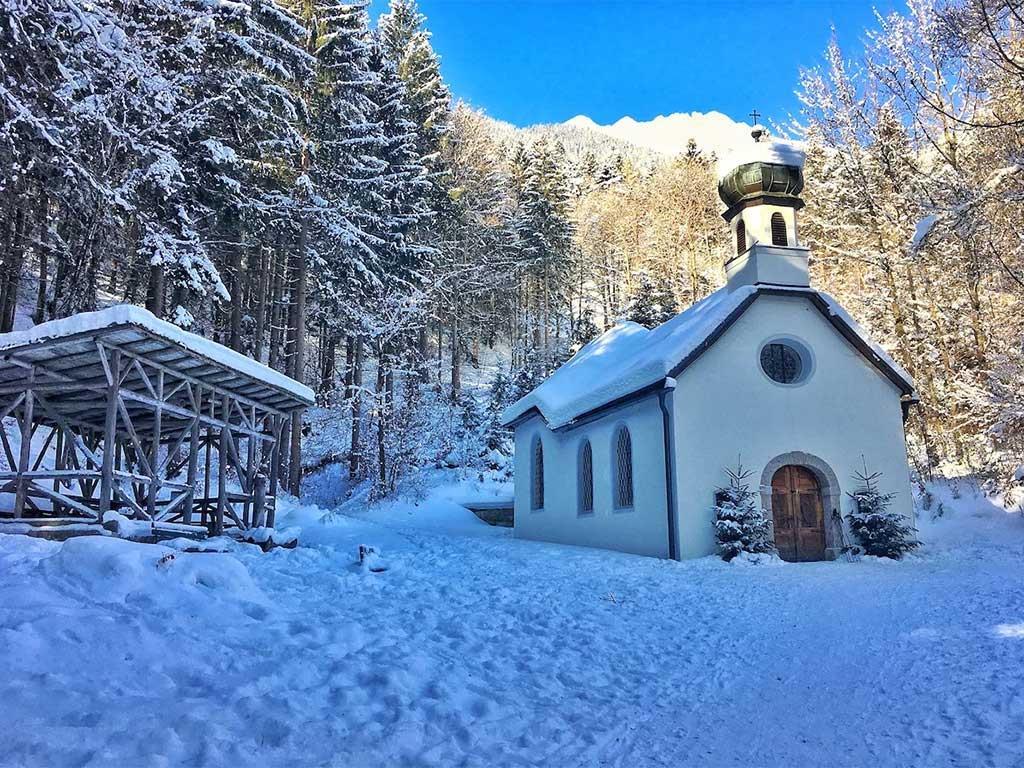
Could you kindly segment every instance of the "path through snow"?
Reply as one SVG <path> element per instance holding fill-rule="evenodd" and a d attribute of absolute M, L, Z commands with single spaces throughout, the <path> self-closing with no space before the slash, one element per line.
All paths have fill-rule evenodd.
<path fill-rule="evenodd" d="M 437 522 L 422 509 L 410 516 L 397 509 L 322 526 L 310 508 L 294 510 L 292 521 L 305 526 L 302 548 L 263 555 L 244 548 L 232 554 L 175 554 L 164 548 L 93 537 L 60 544 L 0 535 L 0 698 L 5 726 L 0 734 L 0 764 L 12 766 L 558 766 L 1014 766 L 1024 762 L 1024 520 L 989 510 L 978 500 L 928 529 L 936 542 L 911 561 L 731 567 L 712 559 L 679 563 L 515 540 L 506 531 L 484 527 L 459 508 L 442 504 Z M 373 575 L 352 565 L 360 542 L 380 547 L 389 570 Z"/>

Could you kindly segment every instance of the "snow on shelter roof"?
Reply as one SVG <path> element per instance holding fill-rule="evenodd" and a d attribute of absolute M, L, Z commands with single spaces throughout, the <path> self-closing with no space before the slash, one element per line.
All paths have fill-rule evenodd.
<path fill-rule="evenodd" d="M 567 426 L 582 416 L 650 389 L 666 379 L 680 374 L 685 366 L 711 344 L 749 305 L 759 293 L 788 294 L 809 298 L 858 349 L 908 396 L 913 396 L 913 380 L 829 295 L 811 289 L 774 286 L 745 286 L 730 290 L 722 288 L 656 328 L 649 330 L 633 322 L 620 323 L 588 344 L 536 388 L 507 409 L 502 416 L 503 424 L 511 425 L 536 409 L 552 430 Z"/>
<path fill-rule="evenodd" d="M 314 404 L 314 393 L 310 388 L 261 363 L 211 340 L 189 332 L 158 318 L 145 309 L 132 305 L 116 305 L 102 310 L 82 313 L 37 325 L 30 329 L 0 335 L 0 360 L 15 358 L 42 365 L 57 372 L 70 369 L 72 362 L 77 371 L 88 367 L 92 356 L 100 366 L 94 342 L 101 341 L 111 347 L 122 347 L 196 379 L 282 411 L 308 406 Z M 12 375 L 21 369 L 0 364 L 0 386 L 11 383 Z"/>

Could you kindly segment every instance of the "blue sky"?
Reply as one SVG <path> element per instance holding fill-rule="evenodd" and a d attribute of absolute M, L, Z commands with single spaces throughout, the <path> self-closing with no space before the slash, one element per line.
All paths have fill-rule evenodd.
<path fill-rule="evenodd" d="M 605 124 L 627 115 L 643 121 L 663 113 L 717 110 L 749 123 L 747 115 L 754 106 L 768 119 L 781 122 L 798 109 L 795 91 L 799 68 L 818 62 L 834 25 L 844 48 L 850 55 L 860 48 L 864 30 L 874 25 L 873 7 L 885 12 L 904 7 L 902 2 L 879 0 L 874 4 L 857 0 L 744 0 L 703 2 L 655 0 L 420 0 L 453 93 L 496 117 L 518 125 L 563 121 L 581 113 Z M 375 15 L 387 7 L 387 0 L 373 0 L 371 12 Z"/>

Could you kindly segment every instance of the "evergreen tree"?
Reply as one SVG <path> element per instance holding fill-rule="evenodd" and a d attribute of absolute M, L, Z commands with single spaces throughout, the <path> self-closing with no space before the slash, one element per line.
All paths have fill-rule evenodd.
<path fill-rule="evenodd" d="M 597 326 L 594 320 L 594 312 L 590 307 L 586 307 L 573 328 L 570 351 L 574 354 L 577 351 L 600 335 L 600 330 Z"/>
<path fill-rule="evenodd" d="M 391 0 L 389 11 L 381 16 L 378 23 L 378 32 L 385 54 L 394 64 L 397 74 L 405 84 L 409 118 L 418 126 L 420 158 L 429 163 L 436 163 L 441 140 L 446 128 L 450 108 L 451 96 L 440 72 L 440 61 L 430 42 L 430 35 L 425 26 L 426 18 L 419 10 L 415 0 Z"/>
<path fill-rule="evenodd" d="M 900 514 L 890 509 L 895 493 L 881 493 L 876 482 L 882 473 L 869 474 L 865 472 L 854 475 L 860 486 L 850 494 L 857 508 L 846 517 L 851 531 L 866 555 L 898 559 L 919 546 L 913 535 L 915 531 Z"/>
<path fill-rule="evenodd" d="M 770 521 L 759 502 L 758 494 L 750 489 L 748 479 L 752 473 L 740 465 L 734 470 L 727 470 L 730 485 L 719 488 L 716 494 L 714 527 L 720 555 L 725 561 L 730 561 L 741 553 L 775 553 L 775 548 Z"/>
<path fill-rule="evenodd" d="M 668 286 L 661 282 L 655 283 L 648 272 L 642 270 L 638 276 L 638 282 L 625 313 L 626 319 L 649 328 L 655 328 L 678 314 L 679 309 L 674 295 Z"/>

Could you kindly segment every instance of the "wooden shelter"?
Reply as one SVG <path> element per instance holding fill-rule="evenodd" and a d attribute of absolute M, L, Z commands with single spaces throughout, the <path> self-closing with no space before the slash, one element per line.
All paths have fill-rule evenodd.
<path fill-rule="evenodd" d="M 286 376 L 225 347 L 160 320 L 142 308 L 124 305 L 42 324 L 30 330 L 0 335 L 0 418 L 16 420 L 18 441 L 0 429 L 7 470 L 0 472 L 0 516 L 42 521 L 54 518 L 101 522 L 108 511 L 168 528 L 200 525 L 216 536 L 232 525 L 242 529 L 274 525 L 275 498 L 281 477 L 282 441 L 287 439 L 287 424 L 313 402 L 312 390 Z"/>

